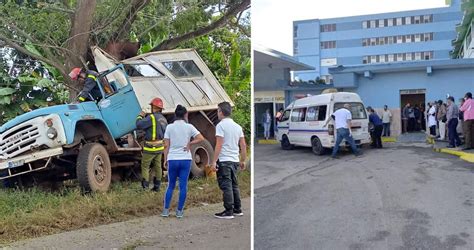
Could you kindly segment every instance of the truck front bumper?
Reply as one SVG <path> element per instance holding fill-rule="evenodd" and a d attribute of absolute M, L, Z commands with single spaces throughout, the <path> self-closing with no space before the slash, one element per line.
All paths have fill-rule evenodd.
<path fill-rule="evenodd" d="M 46 168 L 48 164 L 51 157 L 63 154 L 63 150 L 60 146 L 60 148 L 47 149 L 41 151 L 19 156 L 9 159 L 4 160 L 0 160 L 0 171 L 6 172 L 0 178 L 0 179 L 4 179 L 10 177 L 34 171 L 41 169 Z M 47 160 L 47 163 L 42 167 L 37 167 L 33 168 L 30 163 L 39 160 L 43 159 Z M 26 164 L 30 165 L 27 170 L 16 173 L 12 173 L 12 169 L 22 166 Z"/>

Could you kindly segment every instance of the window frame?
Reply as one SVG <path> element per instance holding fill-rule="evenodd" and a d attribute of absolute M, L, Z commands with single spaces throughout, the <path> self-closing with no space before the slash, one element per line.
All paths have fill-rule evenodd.
<path fill-rule="evenodd" d="M 204 78 L 204 72 L 200 69 L 198 65 L 193 59 L 188 59 L 190 60 L 175 60 L 165 61 L 161 62 L 164 67 L 169 71 L 174 78 L 179 79 L 187 79 Z M 186 72 L 188 71 L 180 64 L 179 63 L 182 62 L 192 62 L 198 71 L 199 71 L 200 75 L 189 75 L 183 76 L 175 75 L 175 74 L 167 65 L 167 63 L 178 63 L 181 69 L 184 69 L 185 73 Z"/>
<path fill-rule="evenodd" d="M 307 107 L 306 111 L 306 115 L 305 120 L 308 122 L 317 122 L 326 121 L 328 113 L 328 105 L 317 105 L 315 106 L 311 106 Z M 317 112 L 315 114 L 315 118 L 317 118 L 313 120 L 309 120 L 308 117 L 309 117 L 308 115 L 309 111 L 311 108 L 315 108 Z M 320 116 L 320 112 L 323 107 L 325 108 L 324 113 L 325 111 L 325 115 L 323 119 L 321 121 Z"/>

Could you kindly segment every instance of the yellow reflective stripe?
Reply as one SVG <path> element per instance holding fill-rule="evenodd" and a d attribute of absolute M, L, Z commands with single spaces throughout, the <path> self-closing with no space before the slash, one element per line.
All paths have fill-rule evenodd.
<path fill-rule="evenodd" d="M 144 147 L 144 150 L 147 151 L 154 152 L 159 151 L 163 151 L 165 147 L 163 145 L 162 147 L 152 148 L 148 147 Z"/>
<path fill-rule="evenodd" d="M 79 97 L 80 102 L 81 101 L 85 101 L 86 99 L 83 97 Z"/>
<path fill-rule="evenodd" d="M 151 139 L 152 141 L 156 140 L 156 121 L 154 115 L 155 114 L 151 114 L 150 116 L 152 121 L 152 139 Z"/>
<path fill-rule="evenodd" d="M 94 75 L 90 74 L 88 75 L 87 76 L 87 77 L 92 78 L 94 80 L 96 80 L 96 77 Z"/>

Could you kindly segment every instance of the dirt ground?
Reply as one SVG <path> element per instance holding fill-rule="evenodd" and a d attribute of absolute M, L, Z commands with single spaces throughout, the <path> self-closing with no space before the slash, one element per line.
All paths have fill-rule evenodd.
<path fill-rule="evenodd" d="M 18 242 L 4 247 L 15 249 L 217 249 L 221 248 L 232 249 L 250 249 L 251 230 L 250 203 L 250 198 L 242 199 L 244 216 L 229 220 L 214 219 L 213 214 L 223 210 L 222 204 L 213 204 L 186 210 L 184 219 L 177 219 L 172 211 L 170 218 L 164 218 L 157 216 L 143 218 L 86 229 L 68 232 Z"/>

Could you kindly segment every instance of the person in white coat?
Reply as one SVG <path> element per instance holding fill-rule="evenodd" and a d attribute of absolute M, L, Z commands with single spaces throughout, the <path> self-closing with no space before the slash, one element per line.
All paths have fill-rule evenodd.
<path fill-rule="evenodd" d="M 428 111 L 428 124 L 430 131 L 430 135 L 435 136 L 436 136 L 436 107 L 435 103 L 431 103 L 431 106 Z"/>

